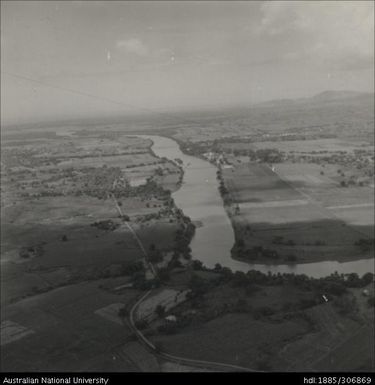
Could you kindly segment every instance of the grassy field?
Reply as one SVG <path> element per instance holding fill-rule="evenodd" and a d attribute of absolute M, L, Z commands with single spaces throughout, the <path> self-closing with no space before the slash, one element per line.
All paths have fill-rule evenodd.
<path fill-rule="evenodd" d="M 372 187 L 353 187 L 347 188 L 337 187 L 337 182 L 329 176 L 335 173 L 334 166 L 326 167 L 322 176 L 321 165 L 284 163 L 274 165 L 274 172 L 268 164 L 248 163 L 229 169 L 223 169 L 223 178 L 231 200 L 238 208 L 228 208 L 237 237 L 244 240 L 246 248 L 261 247 L 277 250 L 282 260 L 292 255 L 300 262 L 310 262 L 324 260 L 347 260 L 372 256 L 371 251 L 364 252 L 354 245 L 361 238 L 368 239 L 373 232 L 374 218 L 372 214 L 373 202 Z M 252 261 L 269 262 L 269 261 L 253 257 Z"/>
<path fill-rule="evenodd" d="M 282 135 L 285 130 L 303 135 L 319 131 L 332 134 L 342 129 L 349 137 L 356 126 L 356 136 L 365 136 L 372 131 L 373 113 L 372 103 L 358 105 L 359 118 L 354 119 L 344 106 L 294 108 L 287 110 L 262 107 L 235 113 L 205 114 L 196 125 L 167 123 L 162 118 L 142 122 L 110 124 L 97 130 L 84 125 L 56 133 L 36 132 L 6 137 L 3 176 L 6 182 L 2 196 L 3 224 L 1 265 L 2 305 L 2 342 L 1 369 L 20 371 L 115 371 L 158 370 L 158 362 L 135 341 L 128 328 L 121 324 L 117 311 L 122 304 L 128 305 L 141 294 L 139 290 L 123 288 L 130 281 L 130 276 L 102 279 L 101 273 L 116 274 L 127 264 L 140 260 L 142 255 L 126 226 L 120 219 L 111 199 L 98 199 L 92 195 L 74 196 L 88 183 L 88 189 L 110 189 L 120 176 L 130 182 L 151 177 L 164 188 L 174 191 L 178 186 L 180 171 L 173 163 L 159 160 L 149 151 L 150 141 L 126 136 L 115 129 L 129 131 L 140 128 L 156 132 L 162 129 L 180 139 L 196 141 L 220 139 L 237 135 L 251 139 L 269 140 L 271 134 Z M 313 293 L 288 285 L 259 287 L 250 292 L 226 284 L 205 294 L 201 300 L 181 304 L 175 312 L 195 311 L 195 322 L 172 336 L 153 331 L 152 340 L 168 352 L 186 357 L 236 364 L 263 370 L 323 370 L 342 367 L 355 369 L 372 361 L 370 324 L 374 319 L 368 311 L 361 321 L 340 315 L 331 303 L 315 306 L 302 315 L 284 316 L 284 309 L 315 299 Z M 239 204 L 239 214 L 231 213 L 236 234 L 244 238 L 246 247 L 262 246 L 276 249 L 284 255 L 295 254 L 300 262 L 334 259 L 344 260 L 369 256 L 359 252 L 353 242 L 370 234 L 373 224 L 365 206 L 352 206 L 356 204 L 371 205 L 372 187 L 339 188 L 340 179 L 337 165 L 322 166 L 315 164 L 277 164 L 274 172 L 267 164 L 249 163 L 243 156 L 233 169 L 225 169 L 223 175 L 234 202 Z M 177 223 L 167 215 L 158 217 L 165 203 L 152 192 L 146 196 L 119 197 L 120 205 L 147 249 L 152 243 L 162 250 L 172 249 Z M 276 147 L 285 152 L 350 151 L 367 148 L 364 141 L 356 143 L 334 139 L 308 141 L 268 141 L 245 144 L 251 149 Z M 245 301 L 255 312 L 267 306 L 278 314 L 257 317 L 251 312 L 221 311 L 237 304 L 238 300 Z M 188 285 L 192 275 L 187 271 L 171 276 L 169 289 L 183 290 Z M 120 226 L 112 231 L 100 230 L 91 223 L 110 219 Z M 21 248 L 40 247 L 26 259 L 20 256 Z M 199 271 L 197 277 L 216 279 L 217 274 Z M 26 194 L 46 192 L 52 196 L 33 199 Z M 276 242 L 274 238 L 292 241 L 293 245 Z M 312 331 L 312 322 L 318 327 Z"/>
<path fill-rule="evenodd" d="M 311 325 L 301 317 L 297 316 L 286 318 L 277 314 L 283 312 L 286 307 L 291 308 L 296 307 L 302 301 L 311 301 L 315 295 L 309 291 L 304 291 L 291 284 L 267 286 L 257 286 L 250 292 L 246 289 L 227 284 L 215 286 L 198 299 L 181 303 L 170 311 L 182 320 L 187 314 L 193 314 L 193 320 L 189 325 L 171 334 L 158 334 L 151 339 L 161 347 L 161 349 L 178 356 L 219 362 L 243 366 L 255 369 L 261 369 L 265 362 L 283 363 L 276 355 L 277 350 L 288 342 L 297 339 L 310 331 Z M 195 271 L 195 275 L 208 282 L 216 279 L 220 276 L 215 272 Z M 255 317 L 255 312 L 261 312 L 261 309 L 271 309 L 274 315 L 267 319 Z M 241 301 L 242 312 L 227 311 L 237 305 Z M 157 327 L 161 321 L 154 321 L 152 327 Z M 173 280 L 179 280 L 185 278 L 176 275 Z"/>
<path fill-rule="evenodd" d="M 375 363 L 374 350 L 374 328 L 369 326 L 362 327 L 343 342 L 329 352 L 325 357 L 314 364 L 313 370 L 320 371 L 333 371 L 342 372 L 350 370 L 357 371 L 375 371 L 374 361 Z"/>
<path fill-rule="evenodd" d="M 134 178 L 154 177 L 157 185 L 172 190 L 176 190 L 181 171 L 174 163 L 159 160 L 149 151 L 150 141 L 118 135 L 112 140 L 104 132 L 88 136 L 66 135 L 41 137 L 37 135 L 28 140 L 14 137 L 10 147 L 1 145 L 6 150 L 2 170 L 2 181 L 1 286 L 2 323 L 1 370 L 13 371 L 137 371 L 152 367 L 158 370 L 158 363 L 134 339 L 129 330 L 118 317 L 118 308 L 135 300 L 141 293 L 134 289 L 120 289 L 131 280 L 125 268 L 142 260 L 144 256 L 126 223 L 120 218 L 114 201 L 105 194 L 121 177 L 129 182 Z M 174 247 L 175 234 L 178 224 L 167 209 L 165 198 L 154 187 L 153 190 L 121 196 L 118 200 L 130 224 L 147 250 L 153 243 L 161 250 L 170 250 Z M 104 193 L 101 200 L 94 194 L 101 189 Z M 111 223 L 109 227 L 98 226 L 102 223 Z M 86 184 L 87 193 L 80 192 Z M 106 176 L 114 174 L 113 181 Z"/>
<path fill-rule="evenodd" d="M 374 346 L 372 320 L 368 321 L 360 321 L 339 315 L 331 305 L 327 304 L 316 307 L 308 310 L 309 316 L 313 319 L 317 326 L 317 332 L 306 336 L 297 341 L 289 344 L 280 352 L 284 359 L 289 362 L 289 370 L 345 371 L 358 370 L 362 369 L 367 370 L 374 370 L 374 355 L 373 357 Z"/>
<path fill-rule="evenodd" d="M 326 151 L 330 152 L 339 151 L 348 151 L 352 152 L 356 149 L 373 149 L 373 147 L 364 141 L 360 141 L 346 140 L 338 138 L 323 138 L 325 139 L 303 140 L 297 140 L 289 141 L 285 140 L 276 142 L 258 142 L 252 145 L 253 149 L 276 148 L 280 150 L 288 152 L 292 151 L 297 152 L 305 152 L 310 153 L 314 151 Z"/>
<path fill-rule="evenodd" d="M 268 358 L 275 346 L 279 346 L 285 344 L 288 340 L 296 338 L 308 330 L 308 326 L 302 321 L 287 321 L 280 323 L 266 323 L 262 321 L 256 321 L 251 316 L 242 314 L 229 314 L 208 322 L 203 325 L 172 336 L 154 337 L 153 341 L 159 343 L 167 351 L 173 354 L 185 357 L 244 366 L 250 368 L 258 368 L 262 361 Z"/>
<path fill-rule="evenodd" d="M 130 333 L 127 327 L 96 314 L 97 310 L 115 303 L 127 304 L 138 296 L 139 292 L 133 290 L 117 295 L 100 289 L 99 285 L 109 285 L 111 279 L 94 282 L 77 284 L 58 289 L 23 300 L 4 309 L 1 314 L 2 322 L 10 320 L 33 332 L 15 341 L 2 346 L 1 363 L 1 369 L 5 371 L 90 371 L 94 370 L 113 371 L 131 371 L 137 368 L 133 363 L 124 360 L 116 356 L 116 349 L 127 344 Z"/>
<path fill-rule="evenodd" d="M 2 171 L 5 182 L 2 187 L 1 284 L 2 323 L 1 370 L 13 371 L 126 371 L 159 370 L 158 362 L 134 338 L 118 316 L 118 308 L 128 305 L 140 295 L 140 291 L 124 288 L 132 277 L 126 275 L 126 266 L 143 259 L 143 254 L 128 227 L 120 218 L 114 201 L 104 194 L 99 200 L 94 191 L 102 189 L 110 190 L 120 176 L 129 182 L 152 177 L 159 186 L 174 191 L 178 186 L 181 170 L 173 163 L 158 159 L 149 150 L 151 141 L 109 133 L 76 134 L 71 132 L 56 136 L 44 132 L 24 137 L 13 136 L 7 143 Z M 150 192 L 138 193 L 132 196 L 121 196 L 118 201 L 129 222 L 147 250 L 154 243 L 161 250 L 172 250 L 178 223 L 166 209 L 165 200 L 155 188 Z M 110 220 L 112 228 L 106 228 L 96 225 Z M 79 195 L 86 185 L 88 194 Z M 117 179 L 105 179 L 112 173 Z"/>
<path fill-rule="evenodd" d="M 369 306 L 361 288 L 351 288 L 340 298 L 355 299 L 345 311 L 337 304 L 337 297 L 331 295 L 328 303 L 322 303 L 320 290 L 311 290 L 292 283 L 270 285 L 254 284 L 251 288 L 225 283 L 215 285 L 203 294 L 176 306 L 169 313 L 176 315 L 177 319 L 182 320 L 186 317 L 192 317 L 190 323 L 178 327 L 176 331 L 166 332 L 158 328 L 162 320 L 156 320 L 151 323 L 151 340 L 164 351 L 177 356 L 243 366 L 252 369 L 270 371 L 299 371 L 374 370 L 373 307 Z M 216 274 L 207 272 L 200 278 L 208 281 L 215 278 Z M 373 287 L 370 283 L 366 288 L 373 296 Z"/>
<path fill-rule="evenodd" d="M 303 199 L 299 193 L 291 188 L 290 186 L 275 175 L 269 167 L 265 165 L 255 164 L 247 164 L 231 169 L 224 169 L 223 174 L 226 184 L 235 201 L 239 203 L 250 202 L 265 202 L 275 200 Z"/>
<path fill-rule="evenodd" d="M 374 218 L 373 211 L 374 207 L 373 204 L 369 204 L 362 207 L 354 205 L 350 207 L 351 206 L 331 207 L 329 208 L 335 216 L 341 219 L 345 222 L 351 225 L 356 226 L 367 226 L 369 231 L 368 232 L 368 236 L 371 236 L 371 228 L 374 223 Z"/>

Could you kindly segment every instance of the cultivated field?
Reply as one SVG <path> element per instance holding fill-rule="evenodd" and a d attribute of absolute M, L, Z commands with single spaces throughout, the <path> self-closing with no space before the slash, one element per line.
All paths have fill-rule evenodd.
<path fill-rule="evenodd" d="M 347 284 L 354 277 L 313 280 L 303 276 L 260 276 L 255 272 L 233 274 L 219 265 L 212 271 L 203 269 L 197 261 L 190 261 L 188 247 L 194 232 L 170 199 L 170 193 L 180 188 L 182 170 L 177 163 L 156 157 L 150 149 L 151 141 L 129 136 L 135 132 L 169 135 L 181 141 L 181 149 L 193 155 L 215 154 L 210 161 L 219 165 L 218 185 L 237 237 L 231 256 L 251 263 L 290 264 L 330 260 L 345 261 L 373 257 L 373 138 L 373 99 L 362 97 L 344 102 L 311 100 L 283 105 L 269 104 L 225 111 L 185 112 L 170 119 L 158 116 L 104 124 L 76 124 L 50 129 L 8 132 L 2 135 L 1 190 L 2 227 L 1 242 L 1 369 L 8 371 L 193 371 L 191 367 L 163 362 L 143 346 L 127 325 L 129 308 L 152 287 L 153 293 L 137 308 L 138 326 L 159 350 L 187 358 L 207 360 L 261 370 L 373 370 L 373 306 L 373 288 L 365 295 L 361 286 Z M 144 255 L 160 271 L 156 280 L 144 273 Z M 328 304 L 322 300 L 327 293 Z"/>
<path fill-rule="evenodd" d="M 368 149 L 373 150 L 374 147 L 370 145 L 365 141 L 354 141 L 335 138 L 327 138 L 323 139 L 303 140 L 296 140 L 290 141 L 286 140 L 274 142 L 258 142 L 253 144 L 253 148 L 258 149 L 270 148 L 271 147 L 276 148 L 281 151 L 292 152 L 304 153 L 304 152 L 308 153 L 324 151 L 329 152 L 346 151 L 352 152 L 359 149 Z"/>
<path fill-rule="evenodd" d="M 236 238 L 245 241 L 244 250 L 260 247 L 276 250 L 281 261 L 308 262 L 323 260 L 345 260 L 372 257 L 373 249 L 364 250 L 356 245 L 363 239 L 369 240 L 373 235 L 374 222 L 373 210 L 374 204 L 373 188 L 369 186 L 357 186 L 341 187 L 338 176 L 341 165 L 303 162 L 261 163 L 247 161 L 235 165 L 231 168 L 222 167 L 222 177 L 227 190 L 230 203 L 228 208 L 236 233 Z M 275 259 L 262 258 L 253 253 L 249 260 L 270 263 L 278 263 Z M 296 140 L 294 150 L 298 151 L 300 142 Z"/>
<path fill-rule="evenodd" d="M 129 329 L 119 321 L 115 322 L 109 317 L 104 317 L 100 310 L 111 305 L 120 303 L 126 305 L 140 294 L 134 289 L 121 294 L 114 294 L 98 288 L 102 285 L 110 284 L 111 279 L 88 283 L 83 283 L 60 288 L 22 300 L 2 310 L 2 339 L 1 369 L 5 371 L 98 371 L 130 371 L 137 370 L 137 366 L 132 362 L 122 359 L 115 354 L 117 348 L 128 343 L 130 335 Z M 3 325 L 11 323 L 29 331 L 9 342 L 8 331 L 3 329 Z"/>
<path fill-rule="evenodd" d="M 46 132 L 29 132 L 24 135 L 8 134 L 2 145 L 2 172 L 1 293 L 2 314 L 1 327 L 1 369 L 11 371 L 124 371 L 143 370 L 150 355 L 130 336 L 130 330 L 119 316 L 119 310 L 137 298 L 141 292 L 132 287 L 132 274 L 142 274 L 144 254 L 135 238 L 135 233 L 147 252 L 155 244 L 159 252 L 169 252 L 173 249 L 178 222 L 174 214 L 167 190 L 173 191 L 178 188 L 181 170 L 176 164 L 156 157 L 150 150 L 151 141 L 105 131 L 96 133 L 75 132 L 71 131 L 57 135 Z M 133 344 L 128 348 L 129 337 Z"/>

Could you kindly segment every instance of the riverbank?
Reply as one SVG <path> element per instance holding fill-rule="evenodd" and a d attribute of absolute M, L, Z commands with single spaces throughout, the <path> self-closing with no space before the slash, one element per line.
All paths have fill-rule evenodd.
<path fill-rule="evenodd" d="M 278 261 L 278 263 L 273 262 L 262 259 L 252 258 L 250 261 L 245 258 L 240 257 L 234 253 L 232 253 L 231 258 L 246 263 L 250 265 L 259 264 L 269 266 L 273 266 L 277 265 L 284 266 L 288 266 L 292 267 L 296 265 L 307 265 L 317 263 L 335 263 L 339 264 L 348 263 L 355 263 L 358 261 L 372 261 L 373 257 L 371 256 L 365 257 L 361 255 L 355 259 L 348 257 L 340 258 L 340 260 L 327 260 L 323 258 L 312 258 L 301 260 L 301 259 L 296 262 L 287 261 L 287 260 Z"/>
<path fill-rule="evenodd" d="M 205 266 L 213 268 L 217 263 L 230 269 L 246 272 L 253 269 L 266 273 L 287 273 L 304 274 L 314 277 L 326 276 L 335 272 L 346 274 L 355 272 L 361 275 L 374 270 L 374 261 L 370 259 L 363 259 L 341 263 L 334 261 L 321 261 L 311 263 L 305 260 L 301 263 L 289 264 L 255 263 L 231 258 L 231 251 L 235 243 L 235 239 L 231 216 L 228 215 L 228 207 L 224 204 L 218 189 L 217 176 L 217 167 L 205 160 L 184 154 L 176 141 L 170 138 L 152 135 L 139 135 L 142 137 L 151 139 L 153 143 L 152 149 L 157 157 L 165 157 L 172 160 L 178 158 L 182 160 L 182 167 L 184 171 L 184 178 L 180 189 L 173 193 L 172 196 L 177 206 L 194 222 L 199 222 L 203 225 L 197 229 L 190 246 L 193 258 L 202 261 Z"/>
<path fill-rule="evenodd" d="M 295 265 L 310 264 L 324 262 L 335 264 L 340 271 L 342 270 L 339 264 L 358 261 L 367 260 L 371 263 L 374 257 L 370 249 L 367 253 L 359 253 L 354 248 L 352 254 L 342 254 L 342 246 L 334 247 L 329 247 L 332 251 L 328 257 L 326 252 L 318 253 L 312 256 L 303 251 L 296 252 L 293 248 L 289 247 L 290 254 L 298 254 L 298 256 L 294 256 L 290 259 L 290 255 L 280 255 L 280 259 L 276 260 L 267 260 L 267 258 L 257 257 L 255 253 L 250 258 L 242 257 L 240 252 L 236 249 L 237 238 L 240 237 L 235 214 L 236 208 L 234 202 L 227 200 L 227 196 L 223 194 L 219 185 L 219 191 L 222 198 L 224 208 L 231 223 L 234 233 L 236 239 L 230 253 L 232 259 L 239 262 L 248 264 L 250 266 L 254 266 L 255 263 L 258 266 L 262 265 L 271 267 L 276 265 L 280 265 L 284 272 L 289 265 L 293 269 Z M 166 137 L 176 142 L 182 153 L 189 157 L 193 156 L 212 165 L 216 170 L 217 179 L 221 184 L 222 180 L 220 176 L 222 170 L 220 166 L 218 167 L 217 163 L 213 161 L 208 161 L 205 157 L 200 154 L 193 154 L 185 150 L 190 147 L 179 139 L 174 138 L 171 134 L 164 133 L 161 137 Z M 305 248 L 310 249 L 318 247 L 323 250 L 328 248 L 323 243 L 319 245 L 306 244 Z M 271 244 L 270 249 L 281 248 L 280 245 L 276 246 Z M 360 272 L 365 274 L 365 271 Z"/>
<path fill-rule="evenodd" d="M 291 274 L 263 274 L 257 271 L 251 271 L 246 274 L 219 267 L 212 269 L 205 268 L 198 263 L 194 263 L 193 268 L 172 274 L 169 282 L 148 294 L 156 299 L 169 291 L 171 287 L 188 293 L 185 300 L 164 308 L 161 314 L 157 300 L 144 316 L 149 320 L 142 324 L 142 333 L 155 348 L 155 352 L 179 357 L 184 360 L 219 362 L 225 365 L 237 365 L 253 370 L 281 370 L 285 371 L 318 369 L 325 364 L 319 346 L 324 345 L 326 350 L 339 358 L 326 367 L 331 370 L 342 364 L 341 353 L 353 355 L 351 345 L 343 346 L 343 342 L 349 340 L 354 343 L 361 328 L 361 345 L 355 345 L 355 357 L 348 367 L 355 369 L 361 365 L 367 365 L 370 361 L 373 344 L 370 337 L 373 318 L 372 301 L 360 294 L 365 288 L 373 298 L 373 274 L 367 274 L 361 278 L 354 274 L 348 279 L 343 276 L 335 275 L 320 279 Z M 167 322 L 167 316 L 173 316 L 174 322 Z M 307 365 L 304 356 L 310 356 Z M 303 345 L 303 354 L 299 349 Z"/>

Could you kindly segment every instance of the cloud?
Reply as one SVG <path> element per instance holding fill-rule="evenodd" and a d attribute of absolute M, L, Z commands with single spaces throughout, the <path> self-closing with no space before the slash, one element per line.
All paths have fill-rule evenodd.
<path fill-rule="evenodd" d="M 285 54 L 285 59 L 310 59 L 321 64 L 337 67 L 355 69 L 358 62 L 358 70 L 373 65 L 374 55 L 374 3 L 366 1 L 321 2 L 317 1 L 303 2 L 285 1 L 283 2 L 268 2 L 261 5 L 262 19 L 256 30 L 259 34 L 266 35 L 270 38 L 288 39 L 294 42 Z"/>
<path fill-rule="evenodd" d="M 124 51 L 128 53 L 133 54 L 140 56 L 147 56 L 149 52 L 148 48 L 140 39 L 136 38 L 128 38 L 130 39 L 122 40 L 118 40 L 116 43 L 116 48 L 119 50 Z"/>

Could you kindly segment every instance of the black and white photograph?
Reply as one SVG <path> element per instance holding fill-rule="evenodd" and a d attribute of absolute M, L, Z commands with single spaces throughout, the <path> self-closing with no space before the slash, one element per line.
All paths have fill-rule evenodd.
<path fill-rule="evenodd" d="M 1 1 L 1 335 L 0 366 L 2 384 L 91 384 L 138 383 L 139 373 L 160 374 L 160 383 L 173 375 L 175 385 L 182 376 L 211 376 L 228 373 L 260 380 L 263 376 L 300 374 L 299 384 L 373 384 L 375 371 L 374 222 L 374 1 L 52 1 Z"/>

